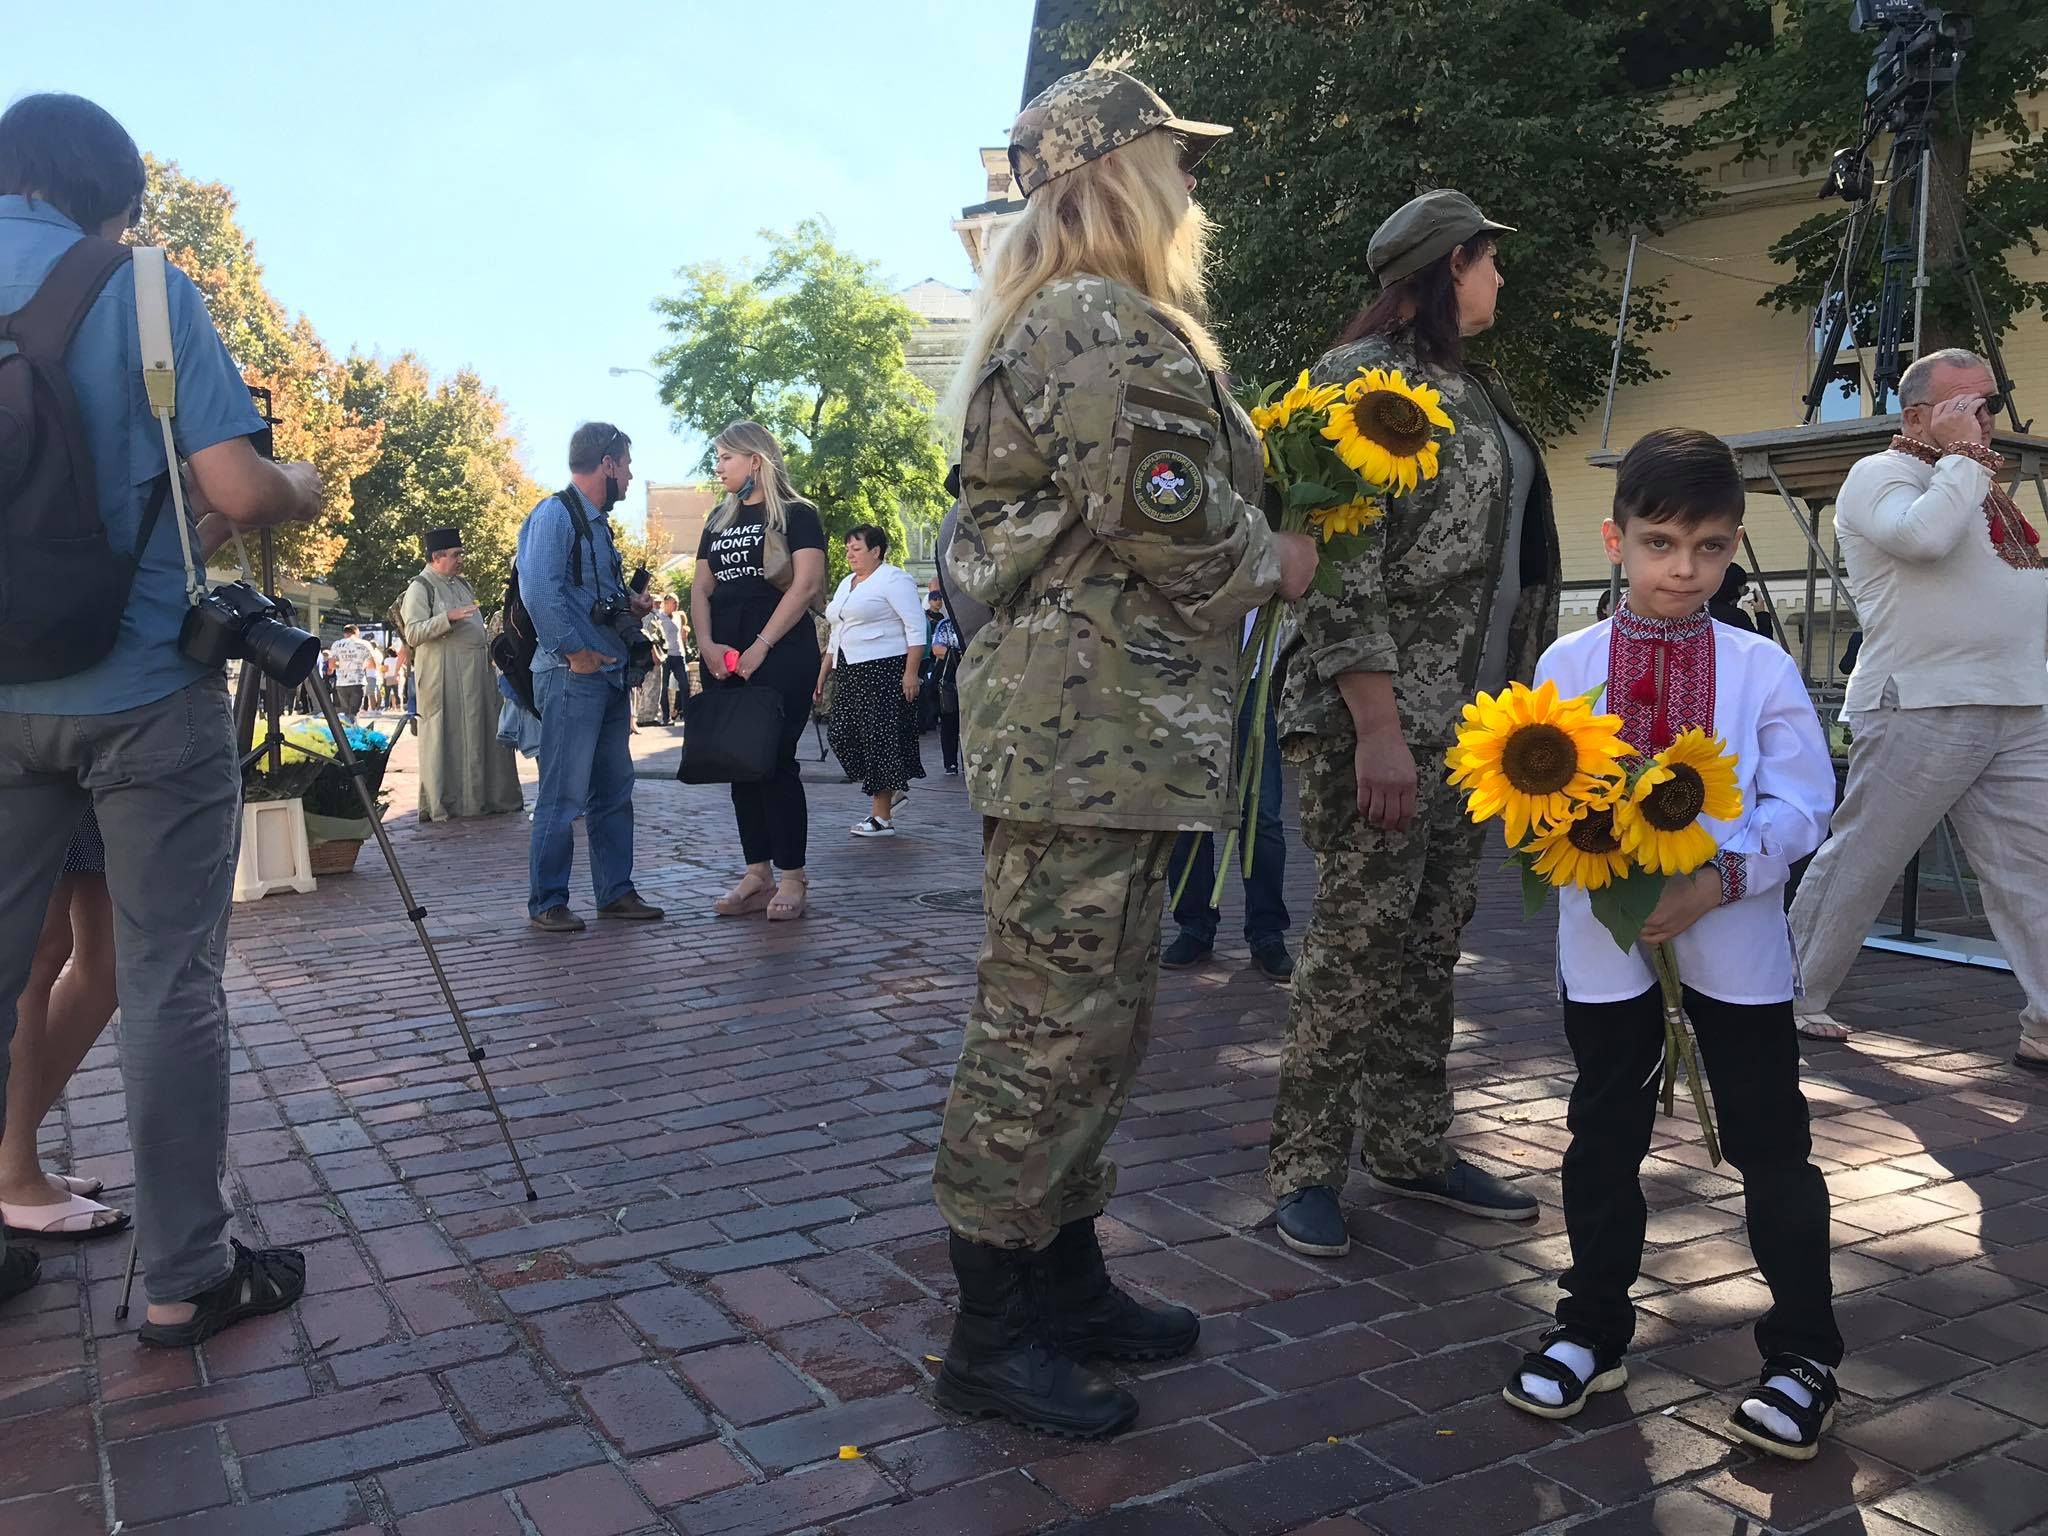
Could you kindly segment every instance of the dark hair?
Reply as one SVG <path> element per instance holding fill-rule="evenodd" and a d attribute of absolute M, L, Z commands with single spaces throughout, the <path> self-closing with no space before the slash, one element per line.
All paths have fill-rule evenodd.
<path fill-rule="evenodd" d="M 1747 571 L 1738 563 L 1731 563 L 1725 572 L 1721 583 L 1714 597 L 1714 601 L 1730 605 L 1737 604 L 1747 588 L 1749 579 Z"/>
<path fill-rule="evenodd" d="M 22 97 L 0 115 L 0 195 L 32 196 L 49 203 L 90 235 L 116 214 L 132 225 L 138 212 L 146 181 L 144 162 L 133 140 L 119 122 L 97 104 L 77 95 L 46 93 Z"/>
<path fill-rule="evenodd" d="M 886 531 L 875 525 L 863 523 L 852 527 L 847 534 L 849 539 L 858 538 L 866 547 L 882 556 L 886 556 L 890 547 L 890 538 Z"/>
<path fill-rule="evenodd" d="M 1458 316 L 1454 262 L 1461 260 L 1468 265 L 1496 247 L 1495 236 L 1481 233 L 1413 274 L 1387 285 L 1376 299 L 1362 309 L 1341 332 L 1333 345 L 1342 346 L 1377 335 L 1402 335 L 1411 341 L 1422 361 L 1437 367 L 1455 368 L 1462 362 L 1462 344 Z"/>
<path fill-rule="evenodd" d="M 1729 518 L 1740 524 L 1746 505 L 1743 481 L 1735 456 L 1726 443 L 1711 433 L 1695 429 L 1665 428 L 1648 433 L 1632 446 L 1619 466 L 1612 516 L 1616 526 L 1625 528 L 1632 519 L 1690 527 L 1717 518 Z"/>
<path fill-rule="evenodd" d="M 1606 619 L 1611 615 L 1614 599 L 1614 589 L 1610 579 L 1610 584 L 1602 588 L 1596 603 L 1596 619 Z"/>
<path fill-rule="evenodd" d="M 569 467 L 572 473 L 587 473 L 595 470 L 605 457 L 615 457 L 630 448 L 631 438 L 610 423 L 594 421 L 581 424 L 572 435 L 569 450 Z"/>

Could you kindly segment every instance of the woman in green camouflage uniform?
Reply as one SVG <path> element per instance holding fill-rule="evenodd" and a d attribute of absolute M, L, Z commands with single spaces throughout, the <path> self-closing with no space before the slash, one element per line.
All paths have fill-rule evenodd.
<path fill-rule="evenodd" d="M 1301 641 L 1290 657 L 1279 721 L 1285 759 L 1296 766 L 1303 836 L 1318 865 L 1314 907 L 1295 977 L 1268 1167 L 1283 1240 L 1307 1254 L 1341 1255 L 1350 1241 L 1339 1203 L 1354 1133 L 1361 1133 L 1364 1168 L 1376 1188 L 1482 1216 L 1520 1221 L 1538 1214 L 1534 1198 L 1456 1156 L 1444 1143 L 1452 1112 L 1445 1065 L 1453 1037 L 1453 981 L 1462 930 L 1474 910 L 1483 836 L 1446 780 L 1444 753 L 1474 691 L 1526 680 L 1555 632 L 1560 569 L 1550 490 L 1536 442 L 1494 371 L 1462 359 L 1462 341 L 1491 327 L 1500 280 L 1494 264 L 1495 237 L 1512 230 L 1487 220 L 1462 193 L 1437 190 L 1407 203 L 1376 230 L 1367 257 L 1384 291 L 1311 372 L 1316 384 L 1351 381 L 1361 369 L 1394 369 L 1439 391 L 1456 431 L 1443 439 L 1438 476 L 1389 501 L 1364 553 L 1344 564 L 1337 594 L 1313 593 L 1299 607 Z"/>
<path fill-rule="evenodd" d="M 937 1390 L 943 1405 L 1073 1436 L 1111 1434 L 1135 1417 L 1136 1400 L 1085 1367 L 1086 1357 L 1160 1359 L 1192 1347 L 1200 1325 L 1184 1308 L 1144 1308 L 1110 1283 L 1094 1233 L 1116 1173 L 1103 1154 L 1145 1053 L 1157 976 L 1168 855 L 1178 831 L 1219 829 L 1230 815 L 1232 722 L 1242 616 L 1275 593 L 1298 596 L 1314 575 L 1310 541 L 1272 533 L 1256 505 L 1263 485 L 1259 442 L 1229 394 L 1201 316 L 1200 248 L 1204 225 L 1185 168 L 1226 128 L 1180 121 L 1148 87 L 1117 71 L 1070 74 L 1027 104 L 1012 131 L 1010 157 L 1027 211 L 996 253 L 954 403 L 962 421 L 959 532 L 948 553 L 947 581 L 994 611 L 966 649 L 959 678 L 966 786 L 989 828 L 984 894 L 987 934 L 933 1178 L 960 1287 L 960 1310 Z"/>

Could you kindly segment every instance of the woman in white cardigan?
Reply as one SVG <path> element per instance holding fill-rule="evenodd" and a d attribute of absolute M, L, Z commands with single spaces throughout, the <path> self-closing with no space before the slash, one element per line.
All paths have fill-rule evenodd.
<path fill-rule="evenodd" d="M 838 668 L 830 718 L 830 743 L 849 778 L 859 778 L 872 801 L 870 814 L 850 829 L 856 837 L 894 837 L 893 814 L 911 779 L 924 777 L 916 735 L 914 704 L 918 695 L 926 629 L 918 584 L 905 570 L 886 562 L 890 538 L 881 528 L 864 524 L 851 530 L 845 543 L 850 573 L 840 584 L 825 612 L 830 629 L 816 689 L 821 698 L 827 677 Z"/>

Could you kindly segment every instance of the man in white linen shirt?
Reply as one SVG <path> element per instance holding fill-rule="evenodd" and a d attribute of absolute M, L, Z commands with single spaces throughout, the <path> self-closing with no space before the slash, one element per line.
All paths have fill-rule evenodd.
<path fill-rule="evenodd" d="M 1989 922 L 2026 995 L 2018 1064 L 2048 1073 L 2048 815 L 2048 583 L 2037 535 L 1995 478 L 2002 462 L 1989 446 L 1997 385 L 1986 363 L 1969 352 L 1950 349 L 1917 360 L 1901 379 L 1902 431 L 1887 450 L 1853 466 L 1838 497 L 1836 524 L 1847 585 L 1862 626 L 1863 642 L 1844 706 L 1852 737 L 1847 789 L 1831 833 L 1802 882 L 1790 915 L 1806 994 L 1796 1005 L 1802 1034 L 1838 1040 L 1849 1032 L 1827 1009 L 1900 871 L 1945 816 L 1951 817 L 1980 886 Z"/>

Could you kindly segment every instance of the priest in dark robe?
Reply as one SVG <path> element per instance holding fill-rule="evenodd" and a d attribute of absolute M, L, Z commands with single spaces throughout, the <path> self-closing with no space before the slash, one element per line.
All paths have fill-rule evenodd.
<path fill-rule="evenodd" d="M 497 729 L 501 703 L 488 654 L 489 633 L 473 590 L 461 574 L 463 559 L 460 532 L 453 528 L 430 529 L 425 538 L 426 564 L 410 583 L 399 605 L 403 638 L 412 657 L 417 695 L 420 787 L 418 813 L 422 822 L 520 811 L 524 806 L 514 753 L 498 741 Z"/>

